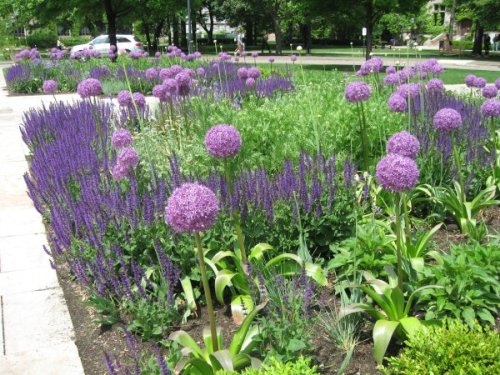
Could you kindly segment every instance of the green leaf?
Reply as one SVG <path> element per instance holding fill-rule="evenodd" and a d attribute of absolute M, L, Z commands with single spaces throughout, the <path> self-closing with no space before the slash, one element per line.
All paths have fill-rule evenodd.
<path fill-rule="evenodd" d="M 191 350 L 196 357 L 208 359 L 207 358 L 206 354 L 188 333 L 182 330 L 174 332 L 169 336 L 169 340 L 175 341 L 183 347 Z"/>
<path fill-rule="evenodd" d="M 414 317 L 406 317 L 399 320 L 399 321 L 402 326 L 404 331 L 407 336 L 411 336 L 413 335 L 419 330 L 423 328 L 421 321 Z"/>
<path fill-rule="evenodd" d="M 223 297 L 224 291 L 227 286 L 231 286 L 232 284 L 231 280 L 236 274 L 233 272 L 229 270 L 225 269 L 223 269 L 216 274 L 215 285 L 215 292 L 217 300 L 222 304 L 224 301 Z"/>
<path fill-rule="evenodd" d="M 474 310 L 470 307 L 466 307 L 462 310 L 461 314 L 464 319 L 466 322 L 470 322 L 474 320 L 475 318 L 475 314 Z"/>
<path fill-rule="evenodd" d="M 288 350 L 286 351 L 296 352 L 301 350 L 305 348 L 306 346 L 306 344 L 301 340 L 297 340 L 299 339 L 292 338 L 289 342 L 286 348 Z"/>
<path fill-rule="evenodd" d="M 394 333 L 400 323 L 396 321 L 382 320 L 378 320 L 375 324 L 373 330 L 374 352 L 374 356 L 377 363 L 381 364 L 385 355 L 387 348 Z"/>
<path fill-rule="evenodd" d="M 212 375 L 215 373 L 214 372 L 211 366 L 205 361 L 201 359 L 197 358 L 192 358 L 188 363 L 190 366 L 190 370 L 189 374 L 192 375 Z"/>
<path fill-rule="evenodd" d="M 231 307 L 232 317 L 235 324 L 241 325 L 247 315 L 253 310 L 254 306 L 253 300 L 250 295 L 238 295 L 233 298 L 231 302 Z"/>
<path fill-rule="evenodd" d="M 205 351 L 210 354 L 214 353 L 213 343 L 211 333 L 211 331 L 209 327 L 204 327 L 202 336 L 205 344 Z M 218 344 L 218 348 L 222 348 L 223 346 L 221 329 L 220 327 L 216 327 L 216 331 Z"/>
<path fill-rule="evenodd" d="M 233 362 L 231 354 L 226 348 L 225 350 L 220 350 L 210 355 L 210 357 L 212 364 L 217 363 L 218 365 L 217 370 L 222 369 L 231 371 L 234 370 Z"/>
<path fill-rule="evenodd" d="M 255 307 L 245 319 L 242 324 L 239 328 L 235 333 L 229 349 L 232 355 L 236 355 L 236 354 L 240 353 L 242 347 L 245 340 L 251 324 L 254 318 L 256 317 L 257 313 L 265 307 L 268 301 L 262 303 Z"/>
<path fill-rule="evenodd" d="M 248 257 L 248 260 L 254 260 L 252 259 L 258 260 L 262 259 L 266 251 L 274 248 L 269 244 L 265 243 L 259 243 L 252 248 Z"/>
<path fill-rule="evenodd" d="M 295 261 L 298 265 L 302 266 L 303 262 L 301 258 L 298 256 L 294 254 L 288 253 L 283 253 L 273 258 L 269 261 L 266 264 L 266 268 L 269 268 L 273 266 L 281 263 L 285 261 L 291 260 Z"/>
<path fill-rule="evenodd" d="M 495 320 L 490 311 L 484 308 L 483 308 L 476 314 L 484 321 L 486 321 L 493 325 L 495 324 Z"/>
<path fill-rule="evenodd" d="M 321 266 L 311 263 L 306 263 L 305 266 L 306 275 L 312 278 L 318 285 L 325 286 L 328 284 L 328 281 Z"/>
<path fill-rule="evenodd" d="M 217 264 L 222 260 L 227 257 L 235 257 L 234 252 L 230 251 L 220 251 L 213 256 L 211 261 L 215 264 Z"/>

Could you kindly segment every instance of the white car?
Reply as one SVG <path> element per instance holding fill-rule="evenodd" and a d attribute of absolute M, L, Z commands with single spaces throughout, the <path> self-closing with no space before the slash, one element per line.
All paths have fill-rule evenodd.
<path fill-rule="evenodd" d="M 70 55 L 76 54 L 74 53 L 85 50 L 93 50 L 97 51 L 102 54 L 108 54 L 110 48 L 109 35 L 100 35 L 88 43 L 84 44 L 76 45 L 71 48 Z M 139 41 L 132 35 L 123 35 L 119 34 L 121 35 L 116 35 L 117 39 L 117 45 L 118 51 L 132 52 L 133 51 L 144 51 L 143 44 Z"/>

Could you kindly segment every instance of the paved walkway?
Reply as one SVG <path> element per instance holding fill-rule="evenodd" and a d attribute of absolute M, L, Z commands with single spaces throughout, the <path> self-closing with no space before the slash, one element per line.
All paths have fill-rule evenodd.
<path fill-rule="evenodd" d="M 55 271 L 49 266 L 49 258 L 41 248 L 47 242 L 44 227 L 40 216 L 33 206 L 27 194 L 23 175 L 27 169 L 25 157 L 27 150 L 23 143 L 19 129 L 23 112 L 27 109 L 41 104 L 41 96 L 21 97 L 6 97 L 4 76 L 0 70 L 0 315 L 1 323 L 0 346 L 0 375 L 79 375 L 84 373 L 74 340 L 73 327 Z M 44 96 L 43 101 L 50 101 L 50 97 Z"/>

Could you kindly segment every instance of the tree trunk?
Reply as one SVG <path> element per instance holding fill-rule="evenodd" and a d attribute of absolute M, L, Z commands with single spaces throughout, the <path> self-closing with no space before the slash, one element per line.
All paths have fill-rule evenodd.
<path fill-rule="evenodd" d="M 145 22 L 143 24 L 144 31 L 146 38 L 148 52 L 152 50 L 152 46 L 150 32 L 149 23 Z"/>
<path fill-rule="evenodd" d="M 165 21 L 163 19 L 162 21 L 158 23 L 156 27 L 154 32 L 153 49 L 155 51 L 159 51 L 159 39 L 161 35 Z"/>
<path fill-rule="evenodd" d="M 174 45 L 179 47 L 180 43 L 179 42 L 179 21 L 177 16 L 174 16 L 173 27 L 173 43 Z"/>
<path fill-rule="evenodd" d="M 110 43 L 110 47 L 112 45 L 117 46 L 116 27 L 116 14 L 112 6 L 111 0 L 103 0 L 105 9 L 106 17 L 108 21 L 108 25 L 107 29 Z M 116 53 L 112 55 L 114 56 L 111 61 L 115 62 L 116 60 L 117 53 Z"/>
<path fill-rule="evenodd" d="M 197 32 L 197 26 L 196 17 L 192 17 L 192 36 L 191 34 L 192 45 L 195 51 L 197 48 L 197 35 L 196 30 Z"/>
<path fill-rule="evenodd" d="M 273 18 L 273 23 L 275 35 L 276 43 L 276 52 L 279 56 L 282 52 L 282 39 L 280 25 L 280 18 L 276 11 Z"/>
<path fill-rule="evenodd" d="M 253 20 L 249 19 L 245 22 L 245 36 L 246 40 L 245 44 L 248 45 L 253 45 L 255 44 L 254 31 L 254 24 Z"/>
<path fill-rule="evenodd" d="M 166 20 L 167 24 L 166 25 L 167 35 L 168 45 L 171 45 L 172 43 L 172 25 L 171 18 L 169 15 Z"/>
<path fill-rule="evenodd" d="M 181 35 L 181 46 L 185 48 L 187 48 L 187 36 L 186 27 L 186 23 L 184 19 L 181 19 L 180 25 L 181 29 L 180 31 Z"/>
<path fill-rule="evenodd" d="M 484 29 L 479 20 L 477 20 L 476 23 L 475 37 L 473 47 L 472 54 L 475 55 L 482 55 L 483 37 L 484 33 Z"/>
<path fill-rule="evenodd" d="M 366 45 L 365 58 L 367 61 L 370 57 L 370 53 L 372 52 L 373 44 L 373 16 L 374 18 L 373 10 L 373 6 L 372 1 L 368 1 L 366 7 L 366 29 L 367 27 Z"/>

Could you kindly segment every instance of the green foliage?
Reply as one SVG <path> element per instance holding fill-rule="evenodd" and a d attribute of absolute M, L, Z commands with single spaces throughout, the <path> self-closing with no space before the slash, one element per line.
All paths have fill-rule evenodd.
<path fill-rule="evenodd" d="M 26 39 L 28 46 L 32 47 L 36 47 L 40 49 L 43 48 L 51 48 L 56 46 L 57 40 L 57 35 L 54 30 L 48 29 L 40 29 L 31 33 Z"/>
<path fill-rule="evenodd" d="M 261 368 L 249 368 L 240 373 L 243 375 L 278 375 L 276 374 L 285 375 L 318 375 L 317 366 L 310 366 L 311 359 L 301 356 L 293 361 L 284 363 L 275 358 L 270 358 L 268 363 L 264 363 Z M 216 375 L 236 375 L 237 373 L 233 371 L 221 370 L 216 373 Z"/>
<path fill-rule="evenodd" d="M 495 331 L 487 327 L 483 328 L 476 321 L 469 326 L 458 321 L 450 320 L 441 327 L 430 327 L 417 333 L 409 338 L 405 343 L 407 346 L 399 357 L 388 358 L 388 365 L 379 369 L 386 375 L 409 375 L 418 374 L 422 375 L 443 374 L 455 375 L 468 374 L 482 375 L 487 374 L 500 374 L 500 335 Z"/>
<path fill-rule="evenodd" d="M 419 307 L 426 311 L 426 319 L 442 319 L 446 317 L 451 317 L 471 323 L 475 320 L 490 324 L 495 324 L 495 318 L 498 314 L 498 307 L 500 303 L 500 279 L 498 273 L 500 266 L 500 242 L 496 241 L 483 245 L 477 243 L 452 246 L 450 254 L 444 254 L 436 258 L 438 263 L 426 266 L 424 278 L 420 285 L 435 284 L 443 287 L 424 291 L 419 299 Z"/>

